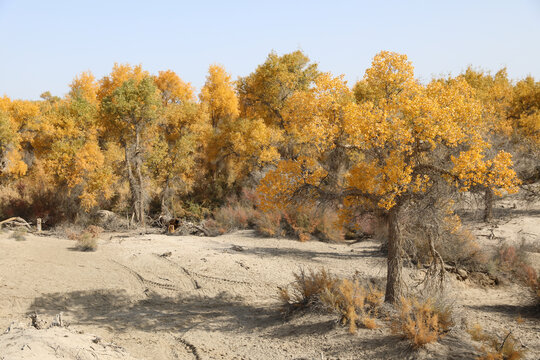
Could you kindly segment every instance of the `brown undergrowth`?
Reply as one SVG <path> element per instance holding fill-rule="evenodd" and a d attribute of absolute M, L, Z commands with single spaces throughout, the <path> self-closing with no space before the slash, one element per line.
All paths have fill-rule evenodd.
<path fill-rule="evenodd" d="M 429 343 L 436 342 L 446 334 L 454 324 L 452 317 L 452 310 L 449 305 L 438 302 L 431 298 L 423 299 L 412 297 L 407 298 L 402 297 L 397 307 L 398 312 L 398 316 L 391 322 L 390 327 L 393 333 L 399 335 L 403 338 L 408 340 L 413 348 L 419 348 Z"/>
<path fill-rule="evenodd" d="M 501 340 L 497 336 L 486 333 L 479 324 L 475 324 L 467 330 L 473 340 L 480 342 L 482 344 L 478 349 L 482 354 L 476 359 L 481 360 L 518 360 L 523 358 L 524 352 L 517 349 L 516 339 L 509 333 Z"/>
<path fill-rule="evenodd" d="M 342 278 L 335 276 L 324 269 L 307 271 L 300 268 L 300 272 L 294 273 L 295 280 L 285 288 L 279 288 L 279 296 L 282 301 L 284 314 L 288 316 L 301 311 L 322 311 L 338 314 L 340 323 L 348 328 L 349 333 L 354 334 L 359 327 L 373 329 L 388 326 L 393 333 L 410 342 L 412 348 L 419 348 L 428 343 L 435 342 L 442 338 L 454 325 L 452 306 L 441 299 L 428 298 L 424 299 L 417 297 L 402 297 L 399 303 L 395 305 L 395 312 L 389 312 L 383 308 L 384 294 L 380 288 L 372 283 L 358 278 Z"/>
<path fill-rule="evenodd" d="M 99 235 L 104 231 L 101 227 L 93 225 L 89 225 L 85 230 L 77 232 L 73 231 L 67 231 L 67 237 L 71 240 L 77 241 L 77 245 L 76 248 L 81 251 L 96 251 L 98 247 L 98 241 Z"/>

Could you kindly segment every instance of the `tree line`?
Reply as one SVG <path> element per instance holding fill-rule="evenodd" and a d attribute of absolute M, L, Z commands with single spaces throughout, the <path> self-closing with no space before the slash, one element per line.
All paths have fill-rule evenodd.
<path fill-rule="evenodd" d="M 211 65 L 204 85 L 197 97 L 192 86 L 169 69 L 152 75 L 140 66 L 116 63 L 110 73 L 98 81 L 90 72 L 83 72 L 72 80 L 69 93 L 62 98 L 44 92 L 40 101 L 13 100 L 4 95 L 0 100 L 0 216 L 23 215 L 29 218 L 44 217 L 51 223 L 73 220 L 99 208 L 130 215 L 142 226 L 149 218 L 161 215 L 182 216 L 188 208 L 197 205 L 211 209 L 221 206 L 229 196 L 240 193 L 244 188 L 256 188 L 259 198 L 257 206 L 262 211 L 271 211 L 298 203 L 331 206 L 338 210 L 340 222 L 354 223 L 359 214 L 370 212 L 386 219 L 388 224 L 388 280 L 386 298 L 393 302 L 399 297 L 402 239 L 399 221 L 405 212 L 445 208 L 439 202 L 455 192 L 475 192 L 484 195 L 486 221 L 491 218 L 494 196 L 518 191 L 520 184 L 537 180 L 540 137 L 540 83 L 530 76 L 518 81 L 509 80 L 505 68 L 494 74 L 470 68 L 459 75 L 435 78 L 423 85 L 415 76 L 413 65 L 404 55 L 383 50 L 375 56 L 364 77 L 351 88 L 342 77 L 324 73 L 301 50 L 280 56 L 273 53 L 249 75 L 234 81 L 221 65 Z"/>

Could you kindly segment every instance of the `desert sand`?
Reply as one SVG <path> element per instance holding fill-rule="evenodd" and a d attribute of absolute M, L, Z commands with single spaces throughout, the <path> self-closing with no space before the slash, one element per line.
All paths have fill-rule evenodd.
<path fill-rule="evenodd" d="M 171 236 L 141 232 L 101 234 L 97 252 L 80 252 L 74 248 L 75 242 L 58 236 L 29 234 L 24 241 L 17 241 L 6 230 L 0 236 L 0 335 L 0 359 L 192 359 L 473 359 L 478 346 L 463 329 L 477 322 L 488 331 L 504 336 L 510 330 L 523 346 L 527 359 L 540 359 L 540 317 L 527 290 L 517 285 L 509 284 L 486 288 L 467 281 L 458 281 L 450 274 L 448 291 L 461 322 L 440 343 L 428 345 L 425 350 L 415 351 L 384 327 L 375 330 L 361 329 L 353 336 L 337 323 L 335 314 L 306 314 L 284 319 L 280 312 L 277 288 L 293 281 L 293 272 L 301 268 L 326 268 L 339 275 L 350 276 L 357 272 L 360 276 L 385 279 L 385 259 L 375 241 L 335 244 L 258 237 L 253 231 L 241 231 L 219 237 Z M 540 214 L 535 210 L 504 217 L 489 229 L 482 226 L 475 228 L 484 246 L 494 245 L 502 238 L 515 242 L 524 236 L 530 241 L 540 241 Z M 65 326 L 39 330 L 31 328 L 29 314 L 34 312 L 50 323 L 60 312 Z M 532 254 L 537 268 L 540 262 L 537 254 Z M 410 269 L 405 272 L 414 276 L 417 270 Z"/>

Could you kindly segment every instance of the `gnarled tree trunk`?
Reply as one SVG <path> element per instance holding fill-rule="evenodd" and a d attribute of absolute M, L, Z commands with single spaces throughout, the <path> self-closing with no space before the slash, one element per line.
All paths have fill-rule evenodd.
<path fill-rule="evenodd" d="M 395 205 L 388 213 L 388 244 L 387 267 L 387 278 L 385 298 L 385 302 L 396 303 L 402 295 L 402 239 L 399 227 L 399 212 L 400 208 L 399 205 Z"/>
<path fill-rule="evenodd" d="M 135 216 L 135 220 L 141 225 L 145 226 L 144 203 L 144 190 L 141 166 L 142 168 L 142 162 L 138 140 L 138 135 L 135 144 L 131 146 L 125 144 L 125 158 L 131 197 L 131 203 Z"/>

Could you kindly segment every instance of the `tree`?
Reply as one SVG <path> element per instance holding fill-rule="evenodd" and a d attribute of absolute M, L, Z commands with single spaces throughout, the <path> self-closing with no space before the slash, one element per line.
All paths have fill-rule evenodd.
<path fill-rule="evenodd" d="M 212 65 L 209 69 L 209 74 L 200 95 L 201 102 L 206 108 L 210 116 L 212 127 L 212 133 L 209 138 L 206 154 L 209 179 L 215 198 L 223 199 L 252 174 L 259 167 L 280 157 L 275 146 L 281 139 L 281 132 L 268 125 L 261 119 L 239 118 L 239 103 L 229 74 L 220 65 Z"/>
<path fill-rule="evenodd" d="M 37 102 L 21 100 L 12 100 L 5 96 L 0 99 L 0 145 L 2 168 L 2 175 L 16 178 L 24 176 L 32 165 L 34 157 L 34 148 L 36 144 L 36 135 L 41 127 L 40 108 Z"/>
<path fill-rule="evenodd" d="M 405 55 L 383 51 L 376 55 L 363 80 L 370 94 L 355 102 L 355 96 L 342 79 L 326 75 L 318 77 L 314 87 L 295 94 L 287 101 L 283 126 L 299 141 L 299 151 L 295 158 L 281 160 L 274 171 L 269 172 L 259 186 L 263 209 L 289 203 L 294 199 L 315 199 L 320 202 L 337 199 L 342 210 L 342 217 L 347 217 L 358 207 L 376 209 L 386 217 L 388 225 L 388 244 L 386 302 L 396 302 L 402 294 L 402 262 L 403 240 L 400 230 L 400 218 L 405 207 L 412 207 L 439 181 L 447 181 L 461 191 L 467 191 L 471 185 L 492 181 L 488 184 L 495 189 L 515 190 L 516 176 L 511 167 L 510 155 L 502 152 L 490 160 L 483 155 L 489 145 L 482 137 L 481 107 L 472 90 L 464 80 L 434 81 L 424 87 L 414 78 L 413 67 Z M 339 149 L 342 155 L 336 158 L 345 176 L 333 180 L 328 156 Z"/>
<path fill-rule="evenodd" d="M 137 222 L 144 226 L 145 222 L 146 193 L 143 169 L 148 139 L 153 135 L 152 131 L 160 115 L 162 104 L 161 95 L 152 78 L 146 74 L 142 75 L 140 68 L 136 66 L 128 77 L 122 67 L 119 77 L 115 68 L 110 78 L 106 77 L 102 80 L 100 92 L 102 96 L 101 107 L 103 126 L 110 136 L 114 136 L 124 149 L 126 170 L 131 194 L 131 203 Z M 120 84 L 117 88 L 111 90 L 111 83 Z M 117 78 L 128 78 L 121 83 L 117 82 Z"/>
<path fill-rule="evenodd" d="M 209 134 L 208 118 L 204 108 L 194 101 L 194 93 L 191 85 L 185 83 L 173 72 L 169 70 L 159 72 L 159 76 L 154 80 L 160 91 L 163 107 L 162 119 L 160 121 L 157 135 L 154 139 L 148 158 L 148 167 L 157 186 L 160 190 L 161 213 L 171 215 L 174 209 L 174 204 L 173 200 L 176 195 L 184 195 L 192 189 L 196 179 L 201 178 L 201 171 L 197 169 L 200 164 Z"/>
<path fill-rule="evenodd" d="M 87 73 L 83 73 L 72 82 L 70 94 L 65 98 L 43 105 L 41 110 L 44 126 L 38 135 L 40 146 L 36 148 L 36 155 L 44 161 L 46 170 L 50 173 L 54 180 L 54 186 L 64 190 L 69 195 L 75 195 L 81 204 L 77 207 L 87 211 L 98 205 L 100 199 L 110 199 L 114 193 L 113 186 L 116 181 L 116 177 L 99 143 L 98 105 L 96 99 L 96 84 L 92 76 Z"/>
<path fill-rule="evenodd" d="M 279 57 L 275 52 L 269 54 L 265 62 L 257 67 L 256 71 L 248 76 L 238 80 L 238 90 L 241 112 L 241 116 L 247 118 L 263 118 L 268 125 L 284 128 L 284 121 L 282 110 L 288 98 L 296 92 L 308 89 L 319 74 L 316 64 L 310 64 L 310 59 L 299 50 Z"/>
<path fill-rule="evenodd" d="M 513 100 L 510 106 L 509 113 L 509 117 L 512 121 L 514 128 L 521 133 L 524 137 L 530 141 L 536 146 L 540 146 L 540 82 L 535 81 L 533 77 L 529 76 L 515 84 L 514 90 Z"/>
<path fill-rule="evenodd" d="M 230 76 L 221 65 L 211 65 L 209 68 L 205 84 L 201 91 L 200 98 L 201 102 L 207 106 L 213 128 L 217 129 L 222 122 L 238 117 L 239 113 L 239 106 L 238 99 L 234 91 L 233 83 Z"/>
<path fill-rule="evenodd" d="M 492 146 L 484 151 L 491 157 L 497 156 L 497 150 L 503 149 L 508 152 L 515 154 L 516 152 L 511 140 L 513 133 L 512 125 L 507 116 L 508 112 L 513 96 L 513 90 L 512 85 L 507 75 L 506 69 L 501 69 L 493 76 L 489 73 L 469 67 L 459 78 L 464 79 L 475 91 L 475 96 L 481 104 L 481 119 L 484 131 L 483 137 L 488 138 Z M 493 218 L 494 194 L 489 179 L 495 179 L 499 177 L 496 174 L 486 175 L 486 179 L 478 184 L 470 188 L 471 192 L 484 194 L 484 221 L 489 223 Z M 496 171 L 493 167 L 485 172 Z M 500 161 L 504 161 L 501 157 Z"/>
<path fill-rule="evenodd" d="M 0 177 L 11 175 L 20 176 L 25 175 L 27 168 L 26 164 L 22 160 L 20 150 L 20 139 L 15 125 L 11 119 L 8 112 L 0 108 Z"/>
<path fill-rule="evenodd" d="M 70 86 L 70 91 L 68 95 L 69 99 L 79 99 L 84 100 L 90 104 L 97 106 L 98 104 L 98 98 L 99 84 L 91 72 L 83 72 L 76 77 L 75 77 Z"/>

